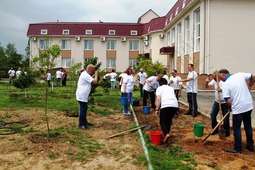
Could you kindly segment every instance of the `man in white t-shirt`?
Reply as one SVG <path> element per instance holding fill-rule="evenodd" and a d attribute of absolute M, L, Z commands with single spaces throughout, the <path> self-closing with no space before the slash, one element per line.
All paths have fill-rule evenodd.
<path fill-rule="evenodd" d="M 155 103 L 155 92 L 158 87 L 159 87 L 159 82 L 157 82 L 161 79 L 162 75 L 160 74 L 156 75 L 158 76 L 152 76 L 145 80 L 145 84 L 143 88 L 144 92 L 143 97 L 143 106 L 147 106 L 147 100 L 149 94 L 150 96 L 151 104 L 151 108 L 156 108 Z"/>
<path fill-rule="evenodd" d="M 86 69 L 86 71 L 83 71 L 80 76 L 78 82 L 78 84 L 76 92 L 76 98 L 79 103 L 80 107 L 79 122 L 78 127 L 81 129 L 88 129 L 88 126 L 92 124 L 88 123 L 86 116 L 87 115 L 88 103 L 88 99 L 91 89 L 91 84 L 96 84 L 98 80 L 98 71 L 95 71 L 95 66 L 91 64 L 89 64 Z M 94 73 L 94 78 L 92 78 L 92 76 Z"/>
<path fill-rule="evenodd" d="M 160 87 L 157 88 L 156 93 L 156 110 L 155 114 L 159 116 L 160 118 L 160 124 L 164 137 L 164 138 L 163 142 L 166 143 L 169 138 L 170 135 L 169 135 L 173 117 L 177 113 L 178 109 L 178 102 L 174 92 L 174 89 L 170 86 L 167 85 L 168 83 L 166 79 L 165 78 L 161 78 L 159 81 L 159 83 Z"/>
<path fill-rule="evenodd" d="M 116 84 L 116 82 L 117 74 L 116 74 L 114 69 L 111 70 L 113 71 L 109 74 L 110 78 L 111 86 L 111 90 L 115 90 Z"/>
<path fill-rule="evenodd" d="M 221 91 L 222 90 L 223 82 L 222 80 L 219 80 L 219 87 L 218 87 L 216 79 L 216 72 L 212 74 L 212 80 L 208 77 L 205 81 L 205 88 L 212 87 L 214 87 L 215 93 L 215 100 L 212 107 L 210 114 L 211 120 L 212 129 L 214 129 L 217 124 L 218 124 L 217 120 L 217 116 L 220 110 L 219 105 L 219 94 L 217 93 L 220 93 L 220 99 L 222 115 L 224 116 L 226 115 L 228 111 L 228 107 L 223 97 L 223 94 L 217 91 Z M 229 130 L 230 126 L 229 119 L 229 114 L 224 120 L 223 126 L 225 131 L 225 137 L 226 137 L 230 136 L 230 132 Z M 217 133 L 218 133 L 218 129 L 216 129 L 213 133 L 213 135 Z"/>
<path fill-rule="evenodd" d="M 51 84 L 52 76 L 50 72 L 47 72 L 45 78 L 46 76 L 47 83 L 48 81 L 48 85 L 50 88 Z"/>
<path fill-rule="evenodd" d="M 222 87 L 223 97 L 228 105 L 231 106 L 233 118 L 233 126 L 235 142 L 234 147 L 235 148 L 226 150 L 226 152 L 235 153 L 241 153 L 242 151 L 242 145 L 241 124 L 243 123 L 246 135 L 246 149 L 252 152 L 254 152 L 254 146 L 252 126 L 251 119 L 251 114 L 254 106 L 253 105 L 253 100 L 249 90 L 254 83 L 255 81 L 255 76 L 254 76 L 250 73 L 242 73 L 230 74 L 228 70 L 224 69 L 220 69 L 222 70 L 219 70 L 219 75 L 220 79 L 224 82 Z"/>
<path fill-rule="evenodd" d="M 13 80 L 13 79 L 15 76 L 15 71 L 12 67 L 8 72 L 9 78 L 9 84 L 11 84 Z"/>
<path fill-rule="evenodd" d="M 137 77 L 139 81 L 140 95 L 141 98 L 143 98 L 143 87 L 145 83 L 146 77 L 147 79 L 147 75 L 143 70 L 143 68 L 140 68 L 140 71 L 137 75 Z"/>
<path fill-rule="evenodd" d="M 59 87 L 60 85 L 60 84 L 62 77 L 62 69 L 60 69 L 56 71 L 56 83 Z"/>
<path fill-rule="evenodd" d="M 16 78 L 18 79 L 22 72 L 20 67 L 16 72 Z"/>
<path fill-rule="evenodd" d="M 174 69 L 172 71 L 172 75 L 169 80 L 169 84 L 172 88 L 173 87 L 177 100 L 179 99 L 179 96 L 181 96 L 182 87 L 182 83 L 181 81 L 182 79 L 178 76 L 177 71 L 178 70 Z"/>
<path fill-rule="evenodd" d="M 189 73 L 188 74 L 187 79 L 183 79 L 182 82 L 186 82 L 186 86 L 187 98 L 189 106 L 189 109 L 187 113 L 185 114 L 189 115 L 193 115 L 191 116 L 196 117 L 198 114 L 197 94 L 198 87 L 198 76 L 196 72 L 195 70 L 194 72 L 194 65 L 192 64 L 188 64 L 188 69 Z"/>

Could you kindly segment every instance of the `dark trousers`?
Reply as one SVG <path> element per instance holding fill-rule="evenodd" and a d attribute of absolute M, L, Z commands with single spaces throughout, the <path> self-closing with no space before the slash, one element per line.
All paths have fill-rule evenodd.
<path fill-rule="evenodd" d="M 246 148 L 250 148 L 248 149 L 254 148 L 253 134 L 252 129 L 251 120 L 251 116 L 252 110 L 239 114 L 233 114 L 233 124 L 234 134 L 235 142 L 234 149 L 238 151 L 242 151 L 242 143 L 241 126 L 242 122 L 243 122 L 246 135 Z"/>
<path fill-rule="evenodd" d="M 88 106 L 87 102 L 83 102 L 79 101 L 80 108 L 79 121 L 79 126 L 85 125 L 86 127 L 87 121 L 86 116 L 87 114 Z"/>
<path fill-rule="evenodd" d="M 151 104 L 151 108 L 156 108 L 155 103 L 155 92 L 153 91 L 154 92 L 149 92 L 145 90 L 144 89 L 143 100 L 143 106 L 147 106 L 147 99 L 149 94 L 150 96 Z"/>
<path fill-rule="evenodd" d="M 175 89 L 174 92 L 177 99 L 178 101 L 179 99 L 179 94 L 180 90 L 179 89 Z"/>
<path fill-rule="evenodd" d="M 189 114 L 194 116 L 195 118 L 198 114 L 198 110 L 197 97 L 197 93 L 187 93 L 187 98 L 189 106 L 189 110 L 188 111 Z"/>
<path fill-rule="evenodd" d="M 140 97 L 143 98 L 143 84 L 139 83 L 140 93 Z"/>
<path fill-rule="evenodd" d="M 175 114 L 177 113 L 178 109 L 179 108 L 172 107 L 168 107 L 166 108 L 160 109 L 160 123 L 161 129 L 163 133 L 164 136 L 168 134 L 169 134 L 172 122 L 172 120 Z"/>
<path fill-rule="evenodd" d="M 213 130 L 214 128 L 218 123 L 217 120 L 217 116 L 219 112 L 219 103 L 215 101 L 212 107 L 211 114 L 210 112 L 212 127 Z M 229 118 L 229 114 L 224 120 L 223 126 L 225 131 L 225 134 L 228 135 L 230 134 L 229 128 L 230 128 Z M 221 107 L 223 116 L 225 116 L 226 115 L 228 111 L 228 107 L 226 103 L 223 103 L 222 105 L 221 103 Z"/>

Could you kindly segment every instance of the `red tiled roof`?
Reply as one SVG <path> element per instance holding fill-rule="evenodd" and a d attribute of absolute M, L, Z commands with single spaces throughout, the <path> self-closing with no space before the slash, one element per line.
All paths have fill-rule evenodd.
<path fill-rule="evenodd" d="M 49 22 L 47 23 L 41 23 L 29 24 L 29 28 L 27 34 L 27 36 L 40 36 L 41 34 L 41 30 L 43 29 L 47 29 L 48 31 L 48 35 L 61 36 L 64 29 L 70 30 L 69 31 L 69 36 L 80 36 L 85 35 L 85 30 L 93 30 L 93 31 L 92 35 L 101 36 L 109 35 L 108 32 L 110 30 L 115 30 L 115 36 L 131 36 L 130 34 L 131 30 L 136 30 L 138 36 L 142 34 L 142 26 L 141 24 L 133 23 L 114 23 L 86 22 Z"/>

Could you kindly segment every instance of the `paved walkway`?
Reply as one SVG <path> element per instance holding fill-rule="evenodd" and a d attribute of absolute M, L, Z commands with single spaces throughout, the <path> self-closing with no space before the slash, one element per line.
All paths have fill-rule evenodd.
<path fill-rule="evenodd" d="M 214 91 L 210 90 L 199 90 L 197 95 L 198 105 L 198 110 L 205 115 L 209 117 L 210 117 L 210 112 L 215 99 L 215 96 Z M 184 89 L 182 92 L 182 97 L 181 95 L 180 101 L 184 103 L 188 103 L 187 100 L 186 90 Z M 253 109 L 252 116 L 252 127 L 255 128 L 255 109 Z M 253 97 L 254 107 L 255 105 L 255 91 L 251 91 L 252 97 Z M 232 119 L 232 116 L 230 116 L 230 119 L 231 121 Z M 231 125 L 232 127 L 232 121 L 231 122 L 230 126 Z M 219 119 L 219 114 L 218 116 L 218 121 Z"/>

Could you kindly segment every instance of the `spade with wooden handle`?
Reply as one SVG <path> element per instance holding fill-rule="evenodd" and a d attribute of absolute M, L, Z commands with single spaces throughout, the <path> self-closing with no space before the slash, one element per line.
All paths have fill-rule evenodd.
<path fill-rule="evenodd" d="M 220 118 L 221 120 L 223 116 L 222 111 L 221 102 L 220 93 L 219 88 L 220 90 L 219 81 L 219 74 L 217 70 L 216 73 L 216 77 L 217 85 L 217 89 L 215 89 L 219 92 L 217 93 L 218 95 L 219 110 Z M 222 122 L 221 122 L 219 126 L 218 135 L 219 133 L 219 138 L 224 140 L 225 138 L 225 131 L 223 127 Z"/>

